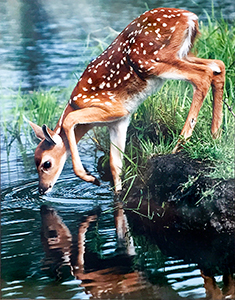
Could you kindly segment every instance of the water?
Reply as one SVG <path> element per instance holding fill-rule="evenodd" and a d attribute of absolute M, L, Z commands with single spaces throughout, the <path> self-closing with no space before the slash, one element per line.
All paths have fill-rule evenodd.
<path fill-rule="evenodd" d="M 89 299 L 92 295 L 96 298 L 106 298 L 107 295 L 100 292 L 99 282 L 102 281 L 102 287 L 105 283 L 114 297 L 125 299 L 143 299 L 143 294 L 146 299 L 179 299 L 186 297 L 190 299 L 199 298 L 205 295 L 200 272 L 194 264 L 186 264 L 181 260 L 164 257 L 156 246 L 143 244 L 135 240 L 134 245 L 135 249 L 128 252 L 136 255 L 126 263 L 126 257 L 122 257 L 118 244 L 114 219 L 113 202 L 113 195 L 108 184 L 103 182 L 101 187 L 90 185 L 76 178 L 71 174 L 71 170 L 67 167 L 51 193 L 47 195 L 39 196 L 37 192 L 37 182 L 25 179 L 16 184 L 2 190 L 3 199 L 2 206 L 2 298 L 59 299 Z M 65 269 L 67 263 L 60 269 L 62 281 L 57 279 L 58 271 L 53 271 L 58 263 L 54 261 L 57 256 L 48 258 L 40 238 L 42 221 L 40 214 L 40 209 L 43 204 L 55 208 L 72 235 L 76 238 L 79 226 L 86 215 L 100 207 L 101 213 L 97 219 L 97 223 L 86 233 L 86 265 L 92 265 L 92 270 L 85 279 L 79 274 L 75 276 Z M 115 286 L 122 287 L 120 290 L 112 289 L 112 276 L 116 276 L 117 272 L 116 268 L 122 266 L 128 269 L 124 271 L 126 280 L 120 279 L 118 285 L 115 277 Z M 102 272 L 102 268 L 110 268 L 108 280 Z M 98 275 L 99 281 L 92 280 L 94 273 Z"/>
<path fill-rule="evenodd" d="M 91 53 L 87 48 L 87 39 L 94 40 L 103 40 L 111 33 L 109 28 L 119 32 L 131 21 L 146 10 L 146 6 L 151 9 L 157 6 L 179 7 L 188 9 L 198 14 L 201 20 L 206 20 L 205 9 L 210 15 L 211 11 L 211 0 L 201 1 L 190 1 L 186 2 L 181 0 L 173 1 L 123 1 L 99 1 L 69 0 L 70 1 L 36 0 L 32 1 L 26 0 L 12 0 L 11 2 L 0 0 L 0 16 L 1 40 L 0 44 L 1 62 L 1 70 L 0 85 L 5 89 L 9 89 L 18 90 L 19 86 L 24 90 L 33 90 L 42 87 L 47 89 L 53 86 L 66 87 L 73 86 L 76 81 L 74 74 L 75 71 L 79 76 L 84 68 L 84 63 L 91 60 Z M 222 13 L 224 17 L 230 21 L 235 20 L 235 5 L 233 0 L 227 0 L 222 2 L 218 0 L 214 0 L 215 15 L 219 17 Z M 106 41 L 110 43 L 115 36 L 115 33 Z"/>
<path fill-rule="evenodd" d="M 115 297 L 126 299 L 144 299 L 163 299 L 198 299 L 205 296 L 202 279 L 200 275 L 200 271 L 195 264 L 187 264 L 182 260 L 163 256 L 157 246 L 134 238 L 134 248 L 128 249 L 127 253 L 136 255 L 130 257 L 122 256 L 124 250 L 117 238 L 115 223 L 118 219 L 117 213 L 114 214 L 114 199 L 109 183 L 103 181 L 100 188 L 76 178 L 71 169 L 71 161 L 67 162 L 60 178 L 50 194 L 41 196 L 37 192 L 37 175 L 33 163 L 33 152 L 27 158 L 33 164 L 23 164 L 20 153 L 12 151 L 9 158 L 9 170 L 6 166 L 6 162 L 2 161 L 2 200 L 1 209 L 2 259 L 1 274 L 3 299 L 76 299 L 105 298 L 108 294 L 101 294 L 99 282 L 103 280 L 107 284 L 109 292 Z M 97 223 L 91 225 L 86 235 L 85 246 L 86 259 L 85 263 L 86 269 L 92 268 L 92 272 L 88 272 L 89 281 L 80 274 L 73 273 L 67 263 L 62 264 L 58 271 L 54 271 L 60 264 L 56 261 L 57 255 L 48 256 L 41 238 L 41 228 L 43 219 L 40 214 L 41 205 L 46 205 L 55 209 L 72 235 L 76 239 L 80 227 L 85 217 L 98 209 L 102 212 L 98 214 Z M 83 162 L 87 164 L 91 172 L 96 174 L 97 159 L 102 153 L 95 151 L 93 143 L 86 137 L 80 144 L 80 151 Z M 120 283 L 116 285 L 120 265 L 125 275 L 125 281 L 119 278 Z M 102 272 L 104 268 L 109 270 L 108 280 Z M 100 281 L 92 280 L 95 273 Z M 111 284 L 115 275 L 115 288 Z M 62 274 L 59 281 L 56 275 Z M 53 226 L 61 221 L 56 220 Z M 16 143 L 12 149 L 17 149 Z M 62 245 L 56 247 L 61 249 Z M 114 289 L 118 286 L 120 290 Z"/>
<path fill-rule="evenodd" d="M 126 262 L 118 251 L 118 245 L 113 210 L 113 194 L 108 183 L 102 182 L 102 186 L 97 188 L 74 177 L 70 161 L 66 164 L 63 172 L 52 192 L 46 196 L 39 196 L 37 190 L 37 176 L 33 160 L 33 152 L 30 148 L 24 158 L 15 141 L 8 156 L 1 130 L 1 186 L 2 190 L 1 219 L 2 230 L 1 235 L 2 264 L 1 268 L 2 298 L 14 299 L 18 298 L 47 299 L 89 299 L 98 285 L 97 281 L 89 286 L 89 280 L 81 279 L 83 275 L 75 276 L 64 272 L 64 280 L 56 282 L 56 276 L 49 276 L 45 269 L 46 256 L 41 240 L 41 224 L 40 207 L 46 204 L 56 209 L 73 236 L 77 236 L 79 225 L 88 212 L 99 207 L 102 212 L 99 216 L 96 226 L 91 226 L 86 236 L 86 250 L 96 254 L 94 264 L 100 262 L 112 265 L 112 274 L 117 274 L 117 260 L 120 266 Z M 0 17 L 1 39 L 0 43 L 1 65 L 0 69 L 1 107 L 8 109 L 14 104 L 12 97 L 20 88 L 26 92 L 41 88 L 48 89 L 55 86 L 62 88 L 71 86 L 71 91 L 76 82 L 75 74 L 80 75 L 86 63 L 93 58 L 92 49 L 86 46 L 89 39 L 89 46 L 97 44 L 97 40 L 112 41 L 116 34 L 120 31 L 133 19 L 146 10 L 147 5 L 149 9 L 159 6 L 179 7 L 191 10 L 198 14 L 201 20 L 207 20 L 204 10 L 211 11 L 211 1 L 201 1 L 185 3 L 185 1 L 125 1 L 90 1 L 14 0 L 8 1 L 0 0 Z M 123 297 L 124 290 L 115 291 L 115 296 L 125 299 L 152 299 L 179 299 L 183 298 L 194 299 L 205 297 L 202 279 L 196 265 L 190 265 L 170 257 L 164 257 L 156 246 L 134 241 L 136 256 L 128 262 L 125 271 L 126 281 L 120 281 L 120 287 L 128 286 L 127 293 Z M 80 146 L 82 160 L 95 175 L 97 159 L 102 153 L 96 153 L 93 143 L 85 139 Z M 235 1 L 226 1 L 214 1 L 215 13 L 217 17 L 222 13 L 231 23 L 235 17 Z M 106 278 L 100 267 L 96 266 L 95 273 L 101 278 Z M 109 288 L 111 283 L 111 275 L 108 280 Z M 129 284 L 128 278 L 134 279 Z"/>

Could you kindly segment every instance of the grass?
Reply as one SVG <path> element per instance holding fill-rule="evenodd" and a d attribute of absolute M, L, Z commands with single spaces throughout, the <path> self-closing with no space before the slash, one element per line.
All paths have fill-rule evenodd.
<path fill-rule="evenodd" d="M 124 172 L 126 178 L 134 178 L 139 171 L 143 168 L 147 159 L 153 155 L 162 155 L 170 153 L 175 145 L 188 113 L 191 103 L 193 92 L 192 86 L 188 83 L 180 81 L 167 81 L 160 91 L 155 95 L 148 97 L 133 115 L 129 128 Z M 222 178 L 234 177 L 234 117 L 225 104 L 223 110 L 222 136 L 217 140 L 213 140 L 210 133 L 210 127 L 212 116 L 212 95 L 210 91 L 205 99 L 192 137 L 185 145 L 183 151 L 193 158 L 210 161 L 214 167 L 211 176 Z M 9 153 L 12 142 L 16 139 L 20 141 L 23 133 L 25 139 L 25 145 L 29 143 L 33 150 L 36 146 L 36 141 L 33 137 L 31 128 L 25 125 L 23 116 L 40 125 L 46 123 L 50 128 L 54 127 L 65 105 L 64 99 L 70 98 L 68 90 L 53 89 L 48 91 L 37 91 L 24 95 L 20 90 L 16 98 L 16 106 L 10 111 L 11 117 L 9 122 L 9 116 L 5 115 L 3 123 L 6 144 Z M 229 26 L 224 19 L 218 21 L 208 16 L 208 24 L 200 23 L 201 35 L 195 44 L 193 51 L 198 57 L 205 58 L 220 59 L 226 64 L 226 79 L 224 97 L 229 107 L 235 112 L 235 97 L 234 93 L 235 71 L 235 26 Z M 97 129 L 95 133 L 95 138 L 101 149 L 108 154 L 109 150 L 109 141 L 106 129 Z M 107 41 L 97 41 L 98 46 L 89 52 L 97 54 L 107 45 Z"/>
<path fill-rule="evenodd" d="M 60 100 L 66 92 L 63 90 L 61 91 L 57 89 L 52 89 L 48 91 L 35 91 L 27 94 L 23 94 L 20 89 L 14 99 L 15 106 L 10 110 L 3 110 L 3 120 L 2 124 L 4 131 L 4 137 L 6 145 L 7 152 L 9 156 L 9 154 L 13 143 L 15 139 L 20 147 L 21 154 L 28 151 L 27 149 L 34 149 L 38 141 L 30 128 L 25 120 L 26 119 L 30 120 L 41 126 L 41 125 L 46 124 L 53 129 L 62 112 L 64 108 L 65 103 Z"/>

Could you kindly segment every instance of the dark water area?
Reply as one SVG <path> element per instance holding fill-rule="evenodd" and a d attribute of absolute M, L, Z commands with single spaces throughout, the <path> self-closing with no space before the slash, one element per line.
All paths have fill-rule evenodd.
<path fill-rule="evenodd" d="M 6 111 L 15 104 L 13 96 L 18 93 L 19 88 L 25 93 L 42 88 L 48 90 L 53 87 L 62 88 L 73 88 L 87 63 L 95 57 L 92 46 L 96 46 L 101 41 L 105 41 L 104 49 L 128 23 L 149 8 L 164 6 L 185 8 L 199 14 L 199 20 L 207 21 L 206 10 L 211 16 L 211 1 L 138 1 L 93 1 L 13 0 L 0 0 L 0 52 L 1 146 L 1 298 L 6 299 L 91 299 L 113 297 L 124 299 L 201 299 L 206 297 L 200 272 L 196 264 L 189 264 L 181 260 L 164 256 L 156 245 L 148 243 L 141 237 L 137 239 L 128 238 L 133 243 L 132 247 L 121 247 L 116 223 L 120 218 L 126 222 L 120 209 L 120 215 L 115 214 L 113 193 L 108 182 L 103 182 L 100 188 L 77 179 L 73 173 L 71 161 L 67 162 L 61 176 L 50 194 L 40 196 L 37 189 L 38 185 L 33 156 L 33 144 L 23 154 L 17 141 L 13 142 L 8 154 L 2 126 Z M 100 152 L 95 149 L 94 145 L 89 138 L 85 138 L 79 145 L 82 161 L 92 173 L 98 175 L 96 167 Z M 235 18 L 235 5 L 233 0 L 227 0 L 222 2 L 217 0 L 214 4 L 214 11 L 216 18 L 221 15 L 231 23 Z M 97 215 L 96 220 L 89 225 L 83 242 L 86 248 L 78 249 L 71 255 L 79 237 L 79 231 L 86 217 L 100 211 Z M 42 223 L 49 222 L 43 205 L 54 208 L 57 212 L 51 231 L 46 227 L 43 232 L 45 239 L 41 239 Z M 69 235 L 64 235 L 64 244 L 58 244 L 55 226 L 59 223 Z M 84 264 L 86 275 L 77 273 L 77 254 L 84 252 Z M 48 251 L 49 243 L 56 244 L 55 251 Z M 216 276 L 217 283 L 221 281 L 221 276 Z M 11 116 L 6 116 L 11 121 Z"/>

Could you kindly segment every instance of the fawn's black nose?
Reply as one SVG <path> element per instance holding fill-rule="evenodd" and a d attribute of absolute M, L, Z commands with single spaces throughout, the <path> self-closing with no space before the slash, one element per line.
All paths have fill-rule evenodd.
<path fill-rule="evenodd" d="M 38 190 L 41 195 L 46 194 L 51 187 L 51 185 L 47 186 L 41 185 L 39 185 Z"/>

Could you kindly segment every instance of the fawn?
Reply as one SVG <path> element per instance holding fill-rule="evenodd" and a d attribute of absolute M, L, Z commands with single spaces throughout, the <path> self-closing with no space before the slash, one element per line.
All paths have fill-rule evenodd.
<path fill-rule="evenodd" d="M 82 75 L 71 95 L 70 99 L 53 132 L 45 124 L 41 127 L 31 122 L 30 123 L 37 137 L 42 140 L 35 151 L 35 161 L 39 177 L 39 192 L 43 194 L 51 190 L 62 170 L 68 154 L 71 153 L 74 173 L 83 180 L 99 185 L 99 181 L 93 176 L 86 172 L 81 162 L 77 147 L 78 142 L 86 132 L 94 126 L 101 126 L 105 125 L 109 128 L 111 144 L 110 149 L 110 165 L 116 193 L 120 191 L 122 187 L 120 176 L 122 168 L 122 159 L 125 146 L 127 129 L 131 115 L 146 98 L 161 87 L 167 79 L 185 80 L 193 84 L 194 92 L 192 102 L 187 118 L 180 135 L 186 140 L 191 136 L 201 106 L 210 86 L 212 86 L 213 100 L 213 115 L 211 129 L 213 137 L 217 136 L 222 120 L 222 100 L 225 77 L 225 67 L 223 61 L 197 58 L 189 53 L 198 32 L 197 16 L 193 13 L 185 10 L 172 8 L 158 8 L 146 12 L 137 18 L 124 29 L 107 49 L 89 64 Z M 173 151 L 174 153 L 179 149 L 180 139 Z"/>

